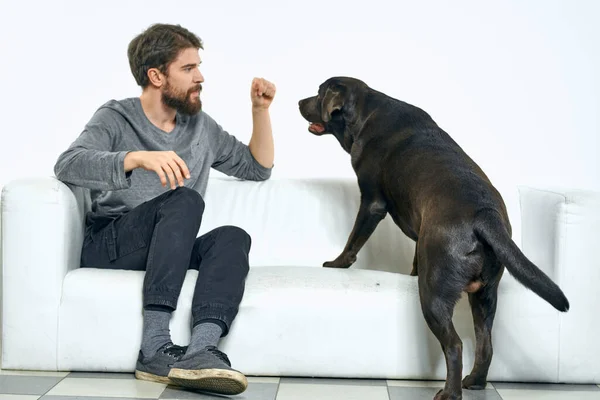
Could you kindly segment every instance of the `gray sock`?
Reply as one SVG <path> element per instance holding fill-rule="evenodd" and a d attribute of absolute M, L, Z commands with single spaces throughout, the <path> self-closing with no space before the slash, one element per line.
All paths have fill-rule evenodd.
<path fill-rule="evenodd" d="M 194 328 L 193 327 L 190 343 L 188 347 L 187 353 L 192 354 L 197 351 L 199 351 L 208 346 L 217 346 L 218 343 L 223 331 L 220 325 L 209 322 L 197 324 Z"/>
<path fill-rule="evenodd" d="M 170 312 L 150 310 L 144 310 L 143 335 L 141 349 L 145 357 L 151 357 L 165 344 L 171 342 L 169 323 L 171 316 Z"/>

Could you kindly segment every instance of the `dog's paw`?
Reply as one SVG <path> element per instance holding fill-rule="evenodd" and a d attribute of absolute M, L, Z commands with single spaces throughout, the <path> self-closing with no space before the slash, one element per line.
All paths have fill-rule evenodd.
<path fill-rule="evenodd" d="M 322 267 L 331 268 L 349 268 L 356 260 L 356 256 L 341 256 L 332 261 L 324 262 Z"/>
<path fill-rule="evenodd" d="M 434 400 L 462 400 L 462 393 L 454 394 L 447 392 L 443 389 L 439 390 L 441 391 L 438 391 L 434 398 Z"/>
<path fill-rule="evenodd" d="M 344 264 L 337 261 L 329 261 L 323 263 L 323 267 L 328 268 L 347 268 L 351 265 L 349 264 Z"/>
<path fill-rule="evenodd" d="M 462 383 L 462 387 L 466 389 L 473 390 L 482 390 L 486 388 L 487 383 L 485 379 L 478 378 L 472 375 L 468 375 L 463 379 Z"/>

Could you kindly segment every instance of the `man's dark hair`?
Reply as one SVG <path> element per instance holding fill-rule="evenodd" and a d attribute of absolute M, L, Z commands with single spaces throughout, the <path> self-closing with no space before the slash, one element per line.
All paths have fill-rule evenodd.
<path fill-rule="evenodd" d="M 203 44 L 201 39 L 193 33 L 179 25 L 165 24 L 154 24 L 133 39 L 128 46 L 128 57 L 131 71 L 138 85 L 144 88 L 149 84 L 149 79 L 147 73 L 150 68 L 158 68 L 163 74 L 167 75 L 167 70 L 169 66 L 176 58 L 180 51 L 190 48 L 203 49 Z"/>

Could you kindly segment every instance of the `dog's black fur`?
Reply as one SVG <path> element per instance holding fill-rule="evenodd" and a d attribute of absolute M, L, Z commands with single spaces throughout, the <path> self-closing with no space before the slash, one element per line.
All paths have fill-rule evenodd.
<path fill-rule="evenodd" d="M 418 275 L 421 308 L 428 326 L 440 342 L 446 359 L 447 374 L 445 387 L 436 394 L 435 400 L 462 398 L 462 388 L 485 389 L 492 353 L 491 332 L 496 309 L 498 286 L 505 267 L 520 282 L 560 311 L 568 311 L 569 303 L 562 291 L 547 275 L 528 260 L 511 239 L 511 227 L 503 199 L 480 168 L 443 129 L 422 109 L 390 97 L 369 87 L 362 81 L 346 77 L 333 77 L 320 84 L 317 96 L 299 100 L 300 114 L 311 123 L 308 130 L 316 135 L 332 134 L 351 156 L 351 162 L 358 179 L 361 196 L 359 211 L 345 248 L 335 260 L 323 263 L 323 267 L 348 268 L 355 262 L 357 254 L 383 218 L 389 213 L 399 228 L 417 244 L 411 275 Z M 454 307 L 463 292 L 467 292 L 472 310 L 477 344 L 473 370 L 462 380 L 462 343 L 454 328 L 452 321 Z"/>

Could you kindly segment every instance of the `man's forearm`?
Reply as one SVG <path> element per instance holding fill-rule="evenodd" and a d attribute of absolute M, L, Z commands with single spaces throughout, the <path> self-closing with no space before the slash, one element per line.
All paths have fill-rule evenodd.
<path fill-rule="evenodd" d="M 273 165 L 274 159 L 274 147 L 272 131 L 269 110 L 267 109 L 252 109 L 253 129 L 249 145 L 250 150 L 255 159 L 263 166 L 270 169 Z"/>
<path fill-rule="evenodd" d="M 79 146 L 73 146 L 60 155 L 54 167 L 54 171 L 58 180 L 75 185 L 92 189 L 103 190 L 116 190 L 128 188 L 130 184 L 127 178 L 124 168 L 124 161 L 127 156 L 127 152 L 123 151 L 115 152 L 91 149 L 87 149 Z"/>

